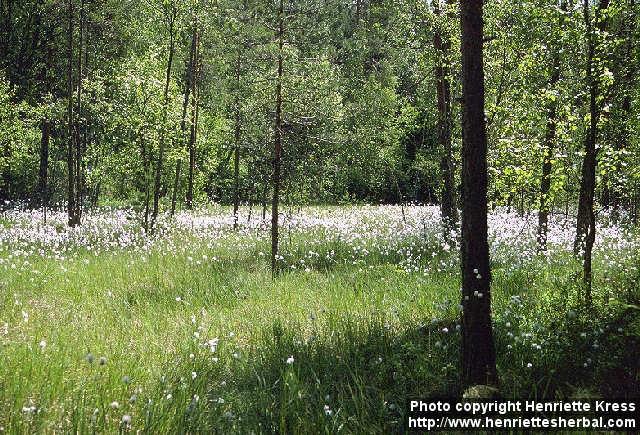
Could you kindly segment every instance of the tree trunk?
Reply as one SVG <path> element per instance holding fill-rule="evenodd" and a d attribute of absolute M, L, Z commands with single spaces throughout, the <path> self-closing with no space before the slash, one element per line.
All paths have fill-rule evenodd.
<path fill-rule="evenodd" d="M 150 155 L 151 151 L 147 149 L 146 142 L 143 134 L 140 134 L 139 138 L 140 142 L 141 154 L 143 167 L 144 185 L 144 206 L 143 227 L 146 233 L 149 229 L 150 205 L 151 195 L 150 191 L 151 173 L 151 159 Z"/>
<path fill-rule="evenodd" d="M 192 35 L 191 45 L 189 58 L 189 62 L 187 66 L 187 80 L 185 84 L 185 93 L 183 102 L 180 128 L 181 136 L 186 132 L 186 125 L 187 111 L 189 104 L 194 76 L 194 68 L 197 33 L 197 23 L 194 23 Z M 175 212 L 177 200 L 182 163 L 182 159 L 180 156 L 177 162 L 173 188 L 172 192 L 171 211 L 171 216 L 173 216 Z"/>
<path fill-rule="evenodd" d="M 172 191 L 171 206 L 170 216 L 173 217 L 175 213 L 176 207 L 177 198 L 177 194 L 179 187 L 180 174 L 181 174 L 182 159 L 178 158 L 176 165 L 176 169 Z"/>
<path fill-rule="evenodd" d="M 462 175 L 462 232 L 461 255 L 462 289 L 462 341 L 461 364 L 462 383 L 464 387 L 480 384 L 489 385 L 497 385 L 496 360 L 491 318 L 490 272 L 487 219 L 487 147 L 484 105 L 484 85 L 482 44 L 483 36 L 482 0 L 461 0 L 462 56 L 463 127 Z"/>
<path fill-rule="evenodd" d="M 240 113 L 240 54 L 240 50 L 238 50 L 236 66 L 236 86 L 235 109 L 235 124 L 234 147 L 234 198 L 233 203 L 234 229 L 237 229 L 238 223 L 238 214 L 240 199 L 240 179 L 239 175 L 240 155 L 240 140 L 241 136 Z"/>
<path fill-rule="evenodd" d="M 440 164 L 443 181 L 443 186 L 441 202 L 441 211 L 444 235 L 447 242 L 451 237 L 451 232 L 455 229 L 458 219 L 457 207 L 455 203 L 454 180 L 451 135 L 451 126 L 450 63 L 450 39 L 443 28 L 441 20 L 436 26 L 434 37 L 434 45 L 437 55 L 437 61 L 435 72 L 437 95 L 438 123 L 438 140 L 442 150 L 442 155 Z M 442 17 L 439 4 L 441 0 L 434 0 L 434 7 L 437 17 Z"/>
<path fill-rule="evenodd" d="M 78 52 L 77 67 L 78 71 L 77 94 L 77 105 L 75 121 L 76 126 L 75 129 L 76 138 L 75 143 L 75 193 L 76 197 L 75 202 L 75 215 L 76 225 L 81 225 L 82 207 L 83 179 L 82 160 L 83 138 L 84 122 L 82 118 L 82 108 L 83 76 L 84 72 L 83 63 L 83 47 L 85 43 L 83 34 L 85 14 L 84 7 L 84 0 L 81 0 L 80 7 L 80 16 L 78 28 L 79 35 L 78 46 Z"/>
<path fill-rule="evenodd" d="M 537 238 L 539 251 L 546 251 L 548 228 L 549 204 L 549 195 L 551 183 L 552 160 L 556 138 L 557 112 L 557 101 L 553 98 L 548 105 L 546 130 L 543 147 L 543 159 L 538 218 L 538 233 Z M 549 88 L 553 91 L 557 85 L 560 77 L 560 60 L 558 51 L 555 49 L 553 55 L 553 61 L 551 75 L 549 81 Z"/>
<path fill-rule="evenodd" d="M 68 175 L 67 198 L 68 225 L 72 227 L 76 225 L 76 219 L 75 214 L 76 210 L 75 199 L 75 170 L 76 166 L 74 160 L 74 124 L 73 101 L 73 29 L 74 22 L 73 17 L 73 0 L 69 0 L 68 5 L 68 17 L 67 54 L 68 58 L 67 81 L 68 102 L 67 107 L 68 140 L 67 147 L 67 163 Z"/>
<path fill-rule="evenodd" d="M 264 223 L 266 219 L 267 201 L 267 197 L 268 183 L 266 180 L 263 184 L 262 195 L 261 194 L 262 215 L 262 222 Z"/>
<path fill-rule="evenodd" d="M 600 112 L 597 105 L 598 89 L 598 73 L 594 74 L 594 59 L 596 55 L 596 36 L 593 31 L 589 7 L 589 0 L 584 0 L 583 11 L 586 29 L 587 45 L 586 79 L 589 90 L 589 108 L 590 120 L 584 142 L 585 153 L 581 173 L 581 179 L 575 240 L 574 245 L 574 254 L 582 256 L 583 264 L 583 278 L 585 285 L 585 299 L 587 304 L 591 304 L 591 294 L 592 272 L 591 264 L 592 250 L 595 239 L 595 222 L 594 203 L 596 176 L 597 156 L 596 144 L 598 123 Z M 608 7 L 609 0 L 600 0 L 595 16 L 598 30 L 605 31 L 605 22 L 601 17 L 601 12 Z"/>
<path fill-rule="evenodd" d="M 249 207 L 247 220 L 247 224 L 250 224 L 252 216 L 253 207 L 252 194 L 254 192 L 250 191 L 248 197 L 248 203 Z"/>
<path fill-rule="evenodd" d="M 624 151 L 628 149 L 631 139 L 631 134 L 629 124 L 632 115 L 631 108 L 631 97 L 635 84 L 635 74 L 637 70 L 637 59 L 633 56 L 634 52 L 634 38 L 630 36 L 634 34 L 636 23 L 635 4 L 635 0 L 628 0 L 628 12 L 625 29 L 626 33 L 625 38 L 625 45 L 624 70 L 622 77 L 622 85 L 624 94 L 622 98 L 621 106 L 623 119 L 621 121 L 622 126 L 620 131 L 619 138 L 616 142 L 618 145 L 618 151 Z M 624 189 L 622 185 L 614 181 L 611 188 L 610 197 L 613 219 L 617 219 Z M 616 175 L 620 169 L 616 165 L 613 171 Z"/>
<path fill-rule="evenodd" d="M 277 37 L 278 43 L 278 61 L 276 91 L 276 106 L 274 132 L 275 136 L 274 145 L 273 172 L 272 224 L 271 231 L 272 246 L 271 247 L 271 268 L 274 275 L 277 273 L 277 263 L 279 236 L 278 208 L 279 203 L 282 142 L 282 88 L 283 66 L 284 26 L 284 0 L 280 0 L 279 4 Z"/>
<path fill-rule="evenodd" d="M 175 38 L 175 24 L 177 13 L 177 7 L 172 3 L 167 6 L 165 13 L 165 17 L 167 20 L 167 26 L 169 34 L 168 55 L 165 82 L 163 95 L 162 122 L 159 138 L 159 147 L 155 175 L 154 187 L 153 206 L 151 218 L 151 229 L 153 232 L 159 210 L 159 203 L 162 187 L 162 169 L 164 161 L 164 156 L 168 110 L 169 89 L 171 76 L 171 72 L 174 54 Z"/>
<path fill-rule="evenodd" d="M 196 144 L 198 124 L 199 102 L 199 78 L 201 70 L 199 52 L 199 34 L 196 29 L 195 39 L 193 72 L 192 85 L 191 118 L 189 145 L 189 162 L 188 181 L 186 203 L 189 210 L 193 209 L 194 187 L 195 162 L 196 154 Z"/>
<path fill-rule="evenodd" d="M 195 168 L 196 156 L 196 147 L 199 118 L 199 90 L 198 83 L 201 66 L 197 63 L 195 77 L 193 84 L 193 93 L 191 117 L 192 121 L 191 124 L 189 146 L 189 169 L 188 178 L 187 201 L 187 206 L 189 210 L 193 209 L 194 187 Z M 198 49 L 196 49 L 196 61 L 198 62 Z"/>
<path fill-rule="evenodd" d="M 43 208 L 44 220 L 46 223 L 46 211 L 48 204 L 47 198 L 48 184 L 47 186 L 48 178 L 49 150 L 50 143 L 51 123 L 47 118 L 41 121 L 41 132 L 40 157 L 38 187 L 39 198 L 38 201 L 39 206 Z"/>

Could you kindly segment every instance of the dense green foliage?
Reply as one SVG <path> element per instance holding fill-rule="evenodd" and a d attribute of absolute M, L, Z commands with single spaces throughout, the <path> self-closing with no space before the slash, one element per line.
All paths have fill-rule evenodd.
<path fill-rule="evenodd" d="M 0 142 L 3 150 L 1 198 L 9 201 L 37 199 L 39 154 L 42 121 L 49 120 L 53 124 L 49 162 L 49 204 L 65 200 L 66 170 L 68 74 L 68 18 L 73 18 L 72 96 L 82 100 L 73 122 L 82 133 L 87 204 L 122 202 L 142 206 L 161 143 L 166 147 L 162 164 L 160 197 L 168 210 L 178 161 L 188 161 L 188 127 L 194 118 L 184 114 L 183 105 L 189 84 L 191 34 L 199 31 L 198 105 L 199 109 L 193 182 L 196 202 L 212 200 L 230 203 L 234 195 L 234 154 L 237 128 L 239 143 L 239 197 L 244 202 L 264 203 L 269 194 L 275 101 L 277 2 L 259 1 L 152 0 L 148 1 L 78 0 L 4 1 L 0 9 L 2 28 L 0 64 Z M 373 0 L 343 1 L 285 1 L 283 182 L 285 202 L 401 201 L 439 202 L 441 184 L 434 69 L 438 60 L 432 45 L 436 28 L 451 38 L 452 118 L 457 121 L 460 112 L 459 35 L 456 3 L 449 4 L 445 13 L 436 16 L 429 2 Z M 490 1 L 485 8 L 485 63 L 491 204 L 533 209 L 538 203 L 548 102 L 557 101 L 557 139 L 553 150 L 550 202 L 556 208 L 574 207 L 579 184 L 582 144 L 589 118 L 585 70 L 587 37 L 581 4 L 570 1 Z M 638 167 L 638 88 L 635 77 L 638 55 L 637 4 L 628 0 L 615 0 L 600 16 L 607 24 L 596 36 L 599 121 L 598 199 L 603 206 L 628 204 L 635 214 L 640 182 Z M 163 94 L 171 34 L 175 34 L 166 108 Z M 177 186 L 178 208 L 183 205 L 189 179 L 183 167 Z M 454 167 L 459 167 L 460 127 L 453 122 Z M 561 70 L 558 82 L 549 83 L 553 68 Z M 168 23 L 174 9 L 177 16 L 172 28 Z"/>

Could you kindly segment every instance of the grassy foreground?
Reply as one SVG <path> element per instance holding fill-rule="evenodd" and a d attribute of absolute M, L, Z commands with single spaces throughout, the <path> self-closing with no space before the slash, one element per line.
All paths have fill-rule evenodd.
<path fill-rule="evenodd" d="M 283 274 L 272 280 L 268 266 L 268 240 L 252 227 L 236 233 L 216 228 L 216 238 L 183 229 L 165 234 L 162 242 L 108 250 L 106 241 L 83 240 L 72 247 L 27 235 L 21 242 L 14 233 L 3 240 L 0 309 L 0 430 L 8 433 L 141 431 L 149 433 L 212 431 L 222 433 L 385 433 L 402 431 L 406 397 L 460 394 L 458 382 L 458 307 L 459 283 L 455 249 L 437 240 L 440 235 L 408 219 L 417 231 L 348 238 L 331 236 L 330 225 L 319 230 L 300 225 L 283 236 Z M 516 262 L 495 246 L 493 270 L 494 320 L 502 394 L 508 398 L 637 397 L 640 393 L 640 322 L 637 248 L 602 246 L 596 257 L 594 306 L 587 310 L 580 304 L 579 265 L 562 249 Z M 4 228 L 28 225 L 9 217 Z M 379 227 L 391 225 L 374 219 Z"/>

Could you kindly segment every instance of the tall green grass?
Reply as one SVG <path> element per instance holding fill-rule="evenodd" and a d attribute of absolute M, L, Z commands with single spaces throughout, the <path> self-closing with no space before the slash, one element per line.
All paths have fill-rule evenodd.
<path fill-rule="evenodd" d="M 191 238 L 177 242 L 191 245 L 191 259 L 158 249 L 143 257 L 140 253 L 81 253 L 62 263 L 35 257 L 31 261 L 36 274 L 5 273 L 0 282 L 0 424 L 6 433 L 142 431 L 146 433 L 187 432 L 248 433 L 385 433 L 402 431 L 407 396 L 460 395 L 458 380 L 459 336 L 457 332 L 459 281 L 455 262 L 440 262 L 454 254 L 440 252 L 419 264 L 431 272 L 411 272 L 398 253 L 376 253 L 353 261 L 352 247 L 334 240 L 326 243 L 296 235 L 283 244 L 286 270 L 273 280 L 267 265 L 267 241 L 243 244 L 241 238 L 212 246 Z M 494 320 L 502 394 L 508 397 L 634 396 L 639 393 L 637 352 L 640 348 L 640 316 L 637 308 L 638 278 L 596 260 L 595 306 L 586 311 L 581 304 L 578 266 L 570 256 L 558 255 L 550 259 L 535 259 L 522 268 L 496 266 L 493 272 Z M 432 240 L 407 241 L 407 250 L 436 250 Z M 204 343 L 217 337 L 215 351 Z M 311 245 L 316 255 L 311 261 L 307 255 Z"/>

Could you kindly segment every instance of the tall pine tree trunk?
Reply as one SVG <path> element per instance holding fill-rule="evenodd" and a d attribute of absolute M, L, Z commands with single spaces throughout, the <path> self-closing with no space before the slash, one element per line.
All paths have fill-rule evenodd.
<path fill-rule="evenodd" d="M 143 227 L 146 233 L 149 231 L 151 191 L 150 182 L 151 184 L 151 151 L 147 147 L 144 135 L 145 134 L 139 133 L 139 139 L 143 169 L 144 185 L 144 204 Z"/>
<path fill-rule="evenodd" d="M 624 62 L 621 85 L 624 93 L 620 104 L 622 117 L 619 133 L 619 138 L 616 142 L 618 152 L 623 152 L 629 149 L 631 138 L 630 124 L 632 115 L 631 106 L 631 98 L 635 84 L 635 77 L 638 63 L 637 59 L 634 55 L 635 40 L 632 36 L 636 29 L 636 25 L 635 0 L 628 0 L 626 20 L 626 25 L 624 26 L 625 48 Z M 619 210 L 623 197 L 624 188 L 621 184 L 614 181 L 611 187 L 611 196 L 612 218 L 617 219 L 619 215 Z M 620 169 L 617 162 L 612 172 L 616 175 Z"/>
<path fill-rule="evenodd" d="M 194 187 L 195 162 L 196 152 L 196 143 L 198 123 L 199 103 L 199 79 L 201 67 L 199 53 L 199 47 L 200 39 L 199 32 L 196 28 L 194 49 L 193 68 L 193 75 L 191 84 L 192 89 L 190 133 L 188 145 L 189 157 L 188 177 L 186 203 L 189 210 L 193 209 Z"/>
<path fill-rule="evenodd" d="M 41 134 L 41 140 L 39 154 L 39 162 L 38 187 L 36 204 L 42 208 L 44 224 L 47 220 L 49 171 L 49 164 L 50 144 L 51 132 L 53 123 L 46 112 L 40 124 Z M 51 80 L 48 79 L 48 72 L 52 69 L 53 53 L 53 47 L 49 46 L 47 49 L 46 60 L 45 62 L 46 68 L 41 70 L 39 80 L 45 84 L 45 88 L 47 92 L 51 92 Z M 50 33 L 47 37 L 52 37 Z"/>
<path fill-rule="evenodd" d="M 72 227 L 76 225 L 76 221 L 75 214 L 76 210 L 75 199 L 75 188 L 76 184 L 75 179 L 74 139 L 75 133 L 74 134 L 73 87 L 73 33 L 74 29 L 73 10 L 73 0 L 69 0 L 68 5 L 68 19 L 67 52 L 68 61 L 67 70 L 67 125 L 68 129 L 67 146 L 67 166 L 68 174 L 67 197 L 67 203 L 68 225 Z"/>
<path fill-rule="evenodd" d="M 434 37 L 434 45 L 437 55 L 437 62 L 435 70 L 437 93 L 438 125 L 438 140 L 442 150 L 442 155 L 440 164 L 443 181 L 443 186 L 441 202 L 441 211 L 445 240 L 449 240 L 458 220 L 458 215 L 455 200 L 455 193 L 451 134 L 451 105 L 450 62 L 450 39 L 443 27 L 442 19 L 436 26 Z M 434 0 L 435 15 L 442 17 L 439 4 L 441 0 Z"/>
<path fill-rule="evenodd" d="M 282 141 L 282 90 L 283 68 L 284 24 L 284 0 L 280 0 L 278 14 L 278 27 L 276 36 L 278 41 L 278 60 L 276 90 L 276 105 L 274 129 L 274 137 L 273 178 L 272 216 L 271 229 L 271 264 L 272 274 L 277 274 L 277 262 L 279 242 L 279 217 L 278 212 L 280 188 Z"/>
<path fill-rule="evenodd" d="M 496 360 L 491 318 L 491 305 L 489 253 L 487 219 L 487 146 L 484 104 L 484 85 L 482 44 L 483 36 L 482 0 L 461 0 L 462 59 L 463 126 L 462 179 L 462 231 L 461 254 L 462 289 L 462 341 L 461 364 L 462 383 L 464 387 L 480 384 L 487 385 L 497 385 Z"/>
<path fill-rule="evenodd" d="M 545 251 L 547 245 L 548 223 L 549 211 L 550 207 L 549 200 L 549 195 L 551 183 L 552 159 L 556 140 L 557 110 L 557 100 L 553 99 L 548 103 L 547 114 L 547 120 L 546 131 L 543 146 L 543 155 L 542 174 L 540 191 L 538 219 L 538 231 L 537 238 L 539 251 Z M 558 83 L 560 76 L 560 60 L 557 48 L 553 54 L 553 61 L 551 75 L 549 81 L 549 88 L 552 92 Z"/>
<path fill-rule="evenodd" d="M 236 65 L 236 86 L 235 109 L 235 123 L 234 146 L 234 194 L 233 205 L 234 229 L 237 229 L 238 223 L 238 214 L 240 199 L 240 179 L 239 175 L 240 157 L 240 140 L 241 136 L 240 113 L 240 67 L 241 65 L 240 52 L 239 48 L 238 51 Z"/>
<path fill-rule="evenodd" d="M 47 119 L 43 119 L 40 126 L 41 130 L 40 157 L 39 167 L 38 188 L 39 199 L 38 201 L 39 205 L 43 210 L 44 221 L 46 222 L 46 212 L 48 204 L 48 175 L 49 153 L 51 129 L 51 122 Z"/>
<path fill-rule="evenodd" d="M 180 128 L 181 137 L 183 136 L 186 130 L 187 108 L 188 110 L 191 95 L 192 85 L 194 78 L 194 68 L 197 33 L 197 23 L 194 22 L 189 59 L 187 67 L 187 80 L 185 84 L 185 93 L 182 108 L 182 112 Z M 179 157 L 176 164 L 176 170 L 172 192 L 171 209 L 171 216 L 175 214 L 182 164 L 182 158 Z"/>
<path fill-rule="evenodd" d="M 199 57 L 199 50 L 198 46 L 199 36 L 197 36 L 197 41 L 194 62 L 194 79 L 192 85 L 192 91 L 193 97 L 191 103 L 191 121 L 189 143 L 189 168 L 188 175 L 187 198 L 187 209 L 193 209 L 194 187 L 195 166 L 196 158 L 196 147 L 199 118 L 199 79 L 201 68 L 201 60 Z"/>
<path fill-rule="evenodd" d="M 595 70 L 596 54 L 596 37 L 591 19 L 589 0 L 584 0 L 583 11 L 586 30 L 587 44 L 586 81 L 589 88 L 589 123 L 584 141 L 584 156 L 581 173 L 581 179 L 576 230 L 576 236 L 574 244 L 574 254 L 582 256 L 583 266 L 583 278 L 585 285 L 585 299 L 587 304 L 591 304 L 592 264 L 592 251 L 595 240 L 595 221 L 594 204 L 596 177 L 597 155 L 596 144 L 600 111 L 597 104 L 598 92 L 598 75 Z M 605 31 L 605 21 L 601 16 L 602 12 L 608 7 L 609 0 L 600 0 L 595 16 L 596 25 L 600 31 Z"/>
<path fill-rule="evenodd" d="M 82 118 L 82 103 L 83 81 L 84 70 L 83 63 L 83 47 L 85 43 L 84 39 L 85 1 L 81 0 L 80 5 L 80 13 L 78 27 L 78 31 L 79 35 L 78 44 L 77 72 L 78 76 L 77 80 L 77 95 L 75 123 L 75 132 L 76 136 L 75 143 L 75 214 L 75 225 L 81 225 L 83 194 L 83 181 L 82 159 L 84 122 Z"/>
<path fill-rule="evenodd" d="M 173 2 L 169 2 L 165 7 L 165 16 L 167 27 L 169 34 L 168 55 L 166 73 L 163 96 L 162 119 L 160 128 L 158 156 L 156 164 L 155 173 L 153 203 L 150 226 L 153 232 L 159 211 L 159 204 L 162 186 L 162 170 L 164 162 L 164 155 L 168 113 L 169 95 L 169 89 L 171 77 L 171 72 L 174 54 L 175 44 L 175 25 L 177 14 L 177 8 Z"/>

